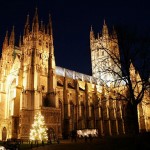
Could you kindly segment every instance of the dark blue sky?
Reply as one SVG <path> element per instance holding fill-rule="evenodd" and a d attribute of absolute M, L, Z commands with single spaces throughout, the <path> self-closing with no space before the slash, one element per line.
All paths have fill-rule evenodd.
<path fill-rule="evenodd" d="M 24 25 L 26 20 L 26 16 L 29 12 L 31 21 L 35 11 L 35 7 L 38 7 L 39 21 L 42 20 L 46 23 L 48 22 L 48 16 L 51 12 L 53 25 L 54 42 L 56 65 L 87 74 L 91 74 L 91 69 L 89 37 L 90 27 L 92 24 L 95 33 L 100 32 L 102 27 L 104 18 L 105 18 L 106 22 L 110 28 L 114 25 L 126 25 L 138 28 L 138 31 L 146 34 L 148 30 L 150 33 L 150 5 L 148 0 L 92 0 L 55 0 L 1 0 L 0 3 L 0 47 L 1 47 L 4 37 L 6 30 L 11 31 L 13 25 L 15 25 L 16 38 L 18 39 L 19 35 L 23 33 Z"/>

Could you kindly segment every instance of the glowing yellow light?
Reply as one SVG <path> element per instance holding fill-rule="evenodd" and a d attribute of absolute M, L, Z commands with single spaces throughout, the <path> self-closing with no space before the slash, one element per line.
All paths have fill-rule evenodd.
<path fill-rule="evenodd" d="M 47 141 L 48 140 L 47 131 L 48 130 L 45 125 L 44 117 L 39 113 L 37 113 L 34 117 L 34 123 L 32 125 L 32 129 L 30 129 L 30 140 L 34 140 Z"/>

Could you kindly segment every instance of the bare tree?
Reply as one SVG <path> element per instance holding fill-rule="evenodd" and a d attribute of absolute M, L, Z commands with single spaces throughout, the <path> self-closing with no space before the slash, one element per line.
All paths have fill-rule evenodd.
<path fill-rule="evenodd" d="M 100 49 L 106 52 L 108 57 L 101 62 L 105 62 L 105 65 L 99 64 L 95 64 L 99 67 L 99 71 L 104 74 L 111 74 L 112 76 L 110 80 L 106 80 L 106 78 L 101 78 L 103 76 L 100 76 L 100 80 L 103 83 L 107 86 L 106 90 L 112 90 L 112 85 L 115 90 L 116 95 L 115 98 L 117 100 L 121 100 L 125 102 L 124 117 L 126 129 L 126 132 L 135 133 L 139 133 L 138 112 L 138 104 L 140 104 L 150 85 L 148 79 L 150 75 L 150 71 L 147 64 L 149 63 L 150 45 L 150 38 L 145 39 L 139 36 L 134 32 L 120 28 L 117 28 L 117 34 L 112 34 L 116 36 L 111 38 L 112 42 L 111 46 L 104 45 L 102 44 Z M 134 67 L 135 63 L 138 67 L 138 71 L 137 72 L 137 68 Z M 116 47 L 118 44 L 119 46 L 119 52 Z M 143 57 L 140 57 L 143 52 L 145 52 L 144 53 Z"/>

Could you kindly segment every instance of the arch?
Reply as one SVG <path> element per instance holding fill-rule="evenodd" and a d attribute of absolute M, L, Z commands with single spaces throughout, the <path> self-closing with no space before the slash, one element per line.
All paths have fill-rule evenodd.
<path fill-rule="evenodd" d="M 63 86 L 63 80 L 62 82 L 59 78 L 57 81 L 57 85 L 59 86 Z"/>
<path fill-rule="evenodd" d="M 5 126 L 2 130 L 2 141 L 6 141 L 7 135 L 7 130 Z"/>
<path fill-rule="evenodd" d="M 74 83 L 68 82 L 68 88 L 70 88 L 74 89 L 75 88 Z"/>
<path fill-rule="evenodd" d="M 7 96 L 8 94 L 7 98 L 8 104 L 8 111 L 9 109 L 8 113 L 9 117 L 10 115 L 14 115 L 15 104 L 16 92 L 17 79 L 13 76 L 9 76 L 8 79 L 10 81 L 8 87 Z"/>

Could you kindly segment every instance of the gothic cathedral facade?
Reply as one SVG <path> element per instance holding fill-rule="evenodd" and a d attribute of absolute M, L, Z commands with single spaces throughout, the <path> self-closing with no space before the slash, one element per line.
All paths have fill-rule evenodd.
<path fill-rule="evenodd" d="M 30 28 L 29 15 L 27 16 L 27 20 L 25 25 L 23 38 L 20 37 L 19 46 L 15 46 L 15 32 L 13 27 L 10 37 L 8 37 L 8 32 L 7 32 L 3 43 L 2 52 L 2 56 L 0 60 L 0 136 L 0 140 L 5 140 L 10 138 L 29 139 L 30 128 L 33 122 L 34 114 L 37 112 L 41 112 L 45 119 L 45 122 L 48 129 L 48 133 L 54 133 L 59 137 L 67 137 L 72 130 L 84 129 L 89 128 L 93 129 L 94 128 L 98 129 L 98 133 L 100 136 L 125 134 L 124 120 L 123 115 L 123 109 L 124 101 L 109 101 L 109 96 L 113 93 L 107 93 L 105 86 L 100 84 L 99 77 L 104 80 L 113 80 L 115 77 L 106 73 L 101 72 L 100 67 L 96 66 L 98 60 L 106 59 L 106 64 L 111 58 L 105 59 L 107 55 L 100 47 L 101 44 L 113 47 L 119 55 L 118 45 L 114 41 L 118 40 L 115 31 L 110 37 L 108 33 L 107 25 L 104 23 L 101 36 L 96 39 L 92 29 L 90 33 L 91 59 L 92 63 L 92 70 L 93 76 L 87 75 L 66 69 L 55 65 L 55 60 L 52 27 L 51 17 L 49 15 L 49 22 L 46 29 L 42 22 L 39 26 L 39 23 L 37 9 Z M 143 109 L 143 104 L 140 108 L 139 118 L 140 130 L 150 130 L 150 122 L 149 124 L 150 113 L 148 108 Z M 101 66 L 105 66 L 102 62 Z M 111 38 L 112 40 L 107 40 Z"/>

